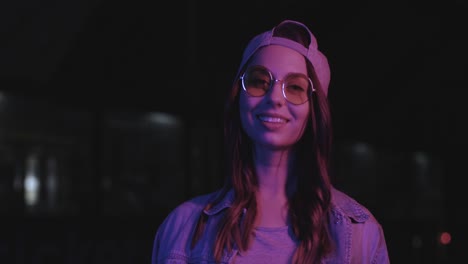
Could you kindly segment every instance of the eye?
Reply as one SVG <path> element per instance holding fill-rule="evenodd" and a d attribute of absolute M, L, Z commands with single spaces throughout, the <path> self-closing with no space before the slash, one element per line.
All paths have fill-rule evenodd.
<path fill-rule="evenodd" d="M 259 78 L 254 78 L 253 80 L 249 82 L 249 85 L 251 85 L 255 87 L 256 88 L 260 88 L 265 90 L 269 88 L 270 82 L 267 80 Z"/>
<path fill-rule="evenodd" d="M 253 71 L 246 75 L 247 80 L 247 84 L 252 88 L 259 89 L 268 90 L 269 87 L 271 83 L 271 81 L 268 75 L 261 71 Z"/>
<path fill-rule="evenodd" d="M 298 85 L 289 85 L 288 84 L 287 89 L 297 92 L 305 92 L 303 91 L 307 90 L 302 87 Z"/>
<path fill-rule="evenodd" d="M 291 93 L 307 93 L 308 90 L 310 85 L 308 79 L 304 77 L 301 75 L 293 75 L 295 76 L 290 76 L 286 81 L 286 89 Z"/>

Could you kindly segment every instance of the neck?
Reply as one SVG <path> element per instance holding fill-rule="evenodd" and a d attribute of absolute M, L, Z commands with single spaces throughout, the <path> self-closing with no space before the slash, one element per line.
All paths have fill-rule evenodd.
<path fill-rule="evenodd" d="M 260 151 L 256 150 L 254 160 L 256 173 L 258 178 L 259 190 L 262 193 L 269 196 L 285 196 L 285 188 L 288 176 L 288 170 L 291 157 L 290 150 L 280 150 L 268 151 L 264 150 Z"/>
<path fill-rule="evenodd" d="M 263 150 L 261 151 L 256 151 L 254 160 L 256 173 L 258 178 L 258 190 L 256 194 L 258 214 L 256 221 L 256 226 L 273 227 L 283 226 L 287 224 L 288 201 L 286 191 L 286 185 L 288 180 L 289 166 L 291 158 L 291 152 L 283 150 L 267 151 Z"/>

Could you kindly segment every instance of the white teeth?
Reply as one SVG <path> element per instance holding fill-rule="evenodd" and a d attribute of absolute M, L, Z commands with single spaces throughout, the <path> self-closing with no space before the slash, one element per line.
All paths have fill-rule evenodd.
<path fill-rule="evenodd" d="M 263 115 L 259 116 L 259 119 L 265 122 L 278 123 L 286 123 L 286 120 L 282 118 L 277 117 L 265 116 L 261 116 Z"/>

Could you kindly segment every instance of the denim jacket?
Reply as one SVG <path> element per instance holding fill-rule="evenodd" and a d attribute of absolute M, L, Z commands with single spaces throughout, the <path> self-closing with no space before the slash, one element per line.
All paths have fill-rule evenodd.
<path fill-rule="evenodd" d="M 216 234 L 217 223 L 222 219 L 221 211 L 231 206 L 235 193 L 231 190 L 218 205 L 204 212 L 208 217 L 204 234 L 192 250 L 191 247 L 191 238 L 200 214 L 204 207 L 218 192 L 198 196 L 179 205 L 167 216 L 159 227 L 155 237 L 152 253 L 152 264 L 214 263 L 213 247 Z M 328 264 L 386 264 L 390 263 L 384 235 L 382 227 L 369 210 L 352 198 L 337 189 L 332 189 L 332 201 L 330 230 L 336 249 L 321 263 Z M 231 252 L 224 251 L 221 263 L 232 263 L 237 252 L 236 248 Z"/>

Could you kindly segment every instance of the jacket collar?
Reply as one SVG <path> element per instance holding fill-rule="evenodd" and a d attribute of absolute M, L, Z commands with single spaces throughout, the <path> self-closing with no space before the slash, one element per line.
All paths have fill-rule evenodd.
<path fill-rule="evenodd" d="M 220 202 L 211 208 L 207 209 L 204 210 L 204 213 L 210 216 L 213 215 L 217 214 L 221 211 L 227 208 L 232 206 L 235 197 L 233 189 L 230 189 L 223 198 Z M 211 196 L 215 199 L 220 195 L 222 195 L 222 190 L 218 190 L 220 191 L 215 192 L 213 196 Z"/>

